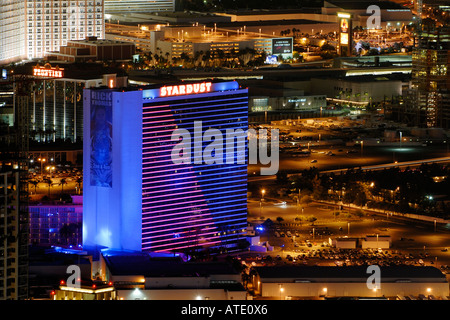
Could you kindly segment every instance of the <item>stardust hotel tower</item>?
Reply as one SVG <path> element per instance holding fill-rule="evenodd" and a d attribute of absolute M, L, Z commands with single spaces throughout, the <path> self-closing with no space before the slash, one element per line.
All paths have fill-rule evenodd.
<path fill-rule="evenodd" d="M 179 252 L 194 249 L 209 248 L 218 250 L 236 248 L 245 235 L 247 222 L 247 166 L 248 90 L 240 87 L 236 81 L 205 81 L 201 82 L 187 82 L 122 89 L 85 88 L 84 101 L 84 153 L 83 246 L 87 248 L 107 247 L 112 249 L 154 252 Z M 229 130 L 244 133 L 243 144 L 238 143 L 239 138 L 233 139 L 232 149 L 222 147 L 223 153 L 217 153 L 222 145 L 221 141 L 207 136 L 211 129 L 225 133 Z M 193 152 L 180 153 L 191 158 L 184 161 L 174 161 L 173 150 L 182 141 L 191 143 Z M 212 146 L 214 150 L 213 154 L 223 156 L 224 161 L 206 161 L 200 152 L 200 162 L 196 150 L 202 152 Z M 173 139 L 173 133 L 181 131 L 190 135 L 191 139 Z"/>

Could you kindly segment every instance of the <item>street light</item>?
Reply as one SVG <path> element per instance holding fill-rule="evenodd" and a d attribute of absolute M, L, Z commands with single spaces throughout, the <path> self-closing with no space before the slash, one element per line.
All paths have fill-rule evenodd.
<path fill-rule="evenodd" d="M 363 157 L 363 148 L 364 142 L 365 141 L 361 140 L 361 157 Z"/>
<path fill-rule="evenodd" d="M 262 196 L 260 202 L 260 219 L 262 216 L 262 202 L 264 198 L 265 190 L 266 189 L 262 189 L 261 192 Z"/>
<path fill-rule="evenodd" d="M 282 299 L 282 294 L 284 291 L 284 287 L 283 289 L 282 284 L 279 284 L 280 298 L 281 301 Z"/>
<path fill-rule="evenodd" d="M 43 173 L 43 162 L 47 161 L 46 160 L 45 158 L 38 158 L 38 162 L 39 160 L 41 164 L 41 169 L 40 172 L 42 176 Z"/>

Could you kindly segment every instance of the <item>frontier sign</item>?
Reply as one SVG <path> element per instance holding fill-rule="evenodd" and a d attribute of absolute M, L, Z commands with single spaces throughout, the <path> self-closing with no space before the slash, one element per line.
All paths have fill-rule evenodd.
<path fill-rule="evenodd" d="M 64 69 L 57 68 L 35 67 L 33 69 L 33 76 L 40 77 L 58 78 L 62 78 L 63 76 L 63 71 Z"/>

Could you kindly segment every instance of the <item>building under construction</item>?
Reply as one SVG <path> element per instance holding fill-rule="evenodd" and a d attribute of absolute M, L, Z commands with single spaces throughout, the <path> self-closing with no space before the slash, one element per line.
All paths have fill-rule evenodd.
<path fill-rule="evenodd" d="M 0 135 L 0 300 L 22 300 L 28 298 L 28 237 L 29 233 L 28 214 L 28 185 L 27 181 L 28 171 L 29 123 L 26 110 L 27 102 L 27 93 L 30 84 L 26 79 L 18 78 L 12 83 L 9 79 L 0 83 L 1 88 L 7 87 L 12 84 L 18 86 L 17 103 L 13 115 L 14 126 L 2 125 Z"/>
<path fill-rule="evenodd" d="M 438 127 L 448 129 L 450 128 L 450 72 L 449 68 L 450 62 L 450 27 L 446 26 L 441 27 L 437 27 L 424 24 L 422 31 L 418 37 L 412 55 L 412 72 L 411 87 L 403 93 L 404 102 L 393 109 L 393 115 L 394 119 L 414 126 L 427 127 Z"/>

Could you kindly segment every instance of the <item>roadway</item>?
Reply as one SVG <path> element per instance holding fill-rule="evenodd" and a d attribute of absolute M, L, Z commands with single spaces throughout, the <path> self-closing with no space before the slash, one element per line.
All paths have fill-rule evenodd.
<path fill-rule="evenodd" d="M 285 170 L 289 172 L 288 176 L 292 176 L 301 171 L 313 167 L 317 168 L 322 173 L 333 173 L 338 174 L 345 171 L 350 168 L 360 168 L 363 170 L 381 170 L 394 167 L 404 168 L 418 166 L 425 163 L 450 163 L 450 158 L 445 146 L 437 147 L 423 147 L 419 146 L 399 148 L 379 146 L 381 147 L 368 147 L 361 151 L 352 147 L 343 147 L 337 151 L 337 147 L 332 148 L 326 147 L 320 150 L 313 150 L 310 156 L 298 157 L 281 153 L 278 163 L 279 171 Z M 249 164 L 248 169 L 248 182 L 259 182 L 275 180 L 276 175 L 264 176 L 259 176 L 260 165 L 256 164 Z M 327 151 L 332 151 L 334 156 L 327 155 Z M 426 155 L 430 156 L 424 159 Z"/>

